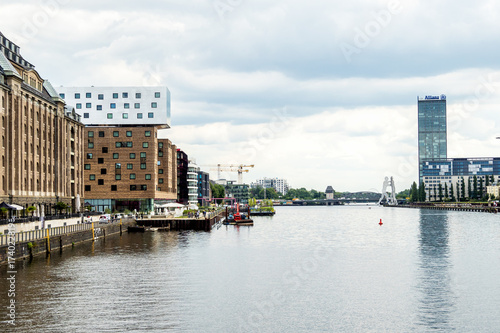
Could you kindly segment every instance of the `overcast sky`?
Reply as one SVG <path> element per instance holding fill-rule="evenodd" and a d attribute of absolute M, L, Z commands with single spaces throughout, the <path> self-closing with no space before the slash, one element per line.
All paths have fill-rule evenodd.
<path fill-rule="evenodd" d="M 0 5 L 0 32 L 21 47 L 21 54 L 34 65 L 41 75 L 55 86 L 135 86 L 167 85 L 172 93 L 172 128 L 162 133 L 201 165 L 224 163 L 255 164 L 255 168 L 243 176 L 246 183 L 261 177 L 286 178 L 292 187 L 314 188 L 323 191 L 330 184 L 337 191 L 381 191 L 384 176 L 394 176 L 397 191 L 407 188 L 418 179 L 417 154 L 417 96 L 446 94 L 448 106 L 448 157 L 500 157 L 500 130 L 497 123 L 500 100 L 500 1 L 397 1 L 355 0 L 351 1 L 243 0 L 144 0 L 140 1 L 96 0 L 2 1 Z M 236 174 L 226 174 L 227 178 L 236 178 Z"/>

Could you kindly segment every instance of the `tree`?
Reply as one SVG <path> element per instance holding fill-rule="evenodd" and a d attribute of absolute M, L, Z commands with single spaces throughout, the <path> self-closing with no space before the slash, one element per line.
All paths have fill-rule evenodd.
<path fill-rule="evenodd" d="M 419 198 L 418 197 L 418 191 L 416 182 L 413 182 L 412 187 L 411 185 L 410 196 L 410 202 L 417 202 Z"/>
<path fill-rule="evenodd" d="M 58 213 L 60 214 L 62 210 L 69 208 L 69 206 L 63 202 L 58 202 L 52 207 L 60 212 Z"/>
<path fill-rule="evenodd" d="M 484 181 L 482 177 L 480 179 L 479 177 L 478 194 L 478 198 L 481 199 L 485 199 L 485 196 L 483 184 Z"/>
<path fill-rule="evenodd" d="M 457 200 L 455 200 L 454 191 L 453 185 L 451 182 L 450 187 L 450 200 L 453 202 Z"/>
<path fill-rule="evenodd" d="M 29 214 L 30 212 L 33 217 L 33 213 L 38 209 L 34 206 L 30 206 L 26 208 L 26 210 Z"/>
<path fill-rule="evenodd" d="M 471 179 L 472 178 L 468 177 L 468 188 L 467 186 L 468 193 L 468 197 L 470 201 L 471 198 Z"/>
<path fill-rule="evenodd" d="M 461 200 L 463 200 L 465 199 L 465 184 L 464 177 L 461 177 L 461 196 L 460 194 Z"/>
<path fill-rule="evenodd" d="M 212 192 L 212 197 L 215 198 L 225 198 L 225 190 L 224 186 L 218 184 L 212 183 L 210 183 L 210 187 Z M 219 200 L 218 203 L 221 203 L 222 200 Z"/>
<path fill-rule="evenodd" d="M 425 184 L 422 182 L 421 181 L 419 188 L 419 197 L 418 201 L 420 202 L 424 202 L 426 201 L 426 197 Z"/>
<path fill-rule="evenodd" d="M 478 199 L 479 195 L 478 194 L 478 182 L 477 177 L 475 174 L 473 177 L 472 196 L 470 193 L 469 197 L 471 198 Z"/>
<path fill-rule="evenodd" d="M 444 192 L 444 197 L 445 201 L 448 201 L 449 200 L 449 196 L 447 183 L 445 183 Z"/>
<path fill-rule="evenodd" d="M 3 217 L 7 216 L 8 210 L 6 207 L 1 207 L 0 210 L 0 212 Z"/>

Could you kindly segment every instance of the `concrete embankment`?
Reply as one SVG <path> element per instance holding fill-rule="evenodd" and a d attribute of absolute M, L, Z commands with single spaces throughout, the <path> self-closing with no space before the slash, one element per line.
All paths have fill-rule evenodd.
<path fill-rule="evenodd" d="M 172 230 L 185 230 L 206 231 L 210 231 L 214 225 L 221 221 L 225 217 L 226 211 L 222 210 L 217 212 L 212 213 L 206 218 L 170 218 L 172 219 L 165 218 L 140 219 L 137 220 L 137 225 L 142 226 L 147 226 L 155 228 L 166 228 Z"/>
<path fill-rule="evenodd" d="M 410 205 L 404 205 L 392 206 L 390 207 L 405 208 L 426 209 L 439 210 L 462 211 L 472 212 L 495 213 L 495 214 L 500 211 L 500 207 L 489 206 L 469 204 L 412 204 Z"/>
<path fill-rule="evenodd" d="M 63 227 L 36 230 L 20 233 L 16 233 L 1 236 L 0 241 L 0 265 L 7 263 L 9 258 L 19 259 L 28 258 L 36 255 L 47 254 L 56 251 L 63 251 L 63 247 L 68 247 L 80 243 L 90 241 L 115 235 L 119 235 L 127 231 L 127 227 L 136 225 L 135 220 L 128 220 L 122 223 L 104 224 L 95 223 L 91 224 L 83 224 L 71 225 Z"/>

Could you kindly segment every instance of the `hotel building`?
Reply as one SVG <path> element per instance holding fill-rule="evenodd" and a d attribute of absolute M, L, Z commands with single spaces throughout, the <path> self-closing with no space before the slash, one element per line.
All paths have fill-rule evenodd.
<path fill-rule="evenodd" d="M 50 83 L 37 72 L 34 66 L 23 58 L 20 53 L 20 48 L 0 33 L 0 56 L 1 136 L 2 174 L 0 178 L 0 201 L 27 207 L 32 206 L 43 209 L 45 215 L 55 212 L 52 205 L 58 202 L 63 202 L 72 207 L 73 211 L 77 211 L 77 196 L 84 197 L 83 172 L 83 153 L 84 127 L 78 114 L 71 108 L 66 108 L 64 100 L 59 96 Z"/>
<path fill-rule="evenodd" d="M 85 190 L 85 202 L 91 205 L 95 211 L 111 210 L 120 212 L 126 210 L 144 212 L 154 211 L 154 205 L 177 200 L 177 150 L 170 140 L 158 138 L 158 130 L 170 127 L 170 91 L 165 87 L 59 87 L 59 94 L 66 102 L 82 112 L 83 116 L 82 120 L 85 125 L 85 160 L 84 168 Z"/>

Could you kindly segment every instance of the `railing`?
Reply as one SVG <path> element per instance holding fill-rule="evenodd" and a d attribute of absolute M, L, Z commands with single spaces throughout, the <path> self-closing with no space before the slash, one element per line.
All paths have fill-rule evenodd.
<path fill-rule="evenodd" d="M 38 217 L 23 217 L 19 218 L 17 216 L 14 220 L 14 218 L 8 219 L 0 219 L 0 225 L 6 225 L 10 223 L 23 223 L 36 222 L 40 220 L 40 218 Z"/>
<path fill-rule="evenodd" d="M 92 229 L 92 224 L 75 224 L 73 225 L 66 226 L 47 229 L 41 229 L 23 232 L 16 233 L 13 235 L 4 235 L 0 236 L 0 246 L 8 245 L 9 241 L 11 242 L 15 236 L 15 242 L 29 242 L 38 240 L 46 238 L 48 229 L 49 237 L 75 232 L 88 230 Z"/>

